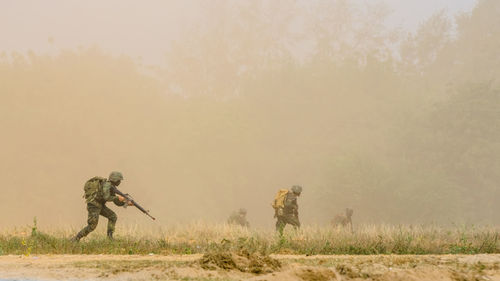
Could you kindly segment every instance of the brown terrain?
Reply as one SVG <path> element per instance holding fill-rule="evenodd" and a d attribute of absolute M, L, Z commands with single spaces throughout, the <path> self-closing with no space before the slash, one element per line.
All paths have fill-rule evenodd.
<path fill-rule="evenodd" d="M 399 256 L 391 255 L 363 256 L 323 256 L 275 255 L 266 257 L 246 254 L 219 254 L 215 255 L 175 255 L 165 256 L 151 255 L 147 256 L 79 255 L 9 256 L 0 256 L 0 280 L 141 280 L 287 280 L 320 281 L 333 280 L 484 280 L 500 280 L 500 255 L 424 255 L 420 256 L 408 255 Z"/>

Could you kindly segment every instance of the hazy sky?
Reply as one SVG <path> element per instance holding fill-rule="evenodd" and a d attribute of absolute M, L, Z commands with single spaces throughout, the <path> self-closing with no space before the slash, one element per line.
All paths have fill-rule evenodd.
<path fill-rule="evenodd" d="M 471 10 L 475 5 L 477 1 L 475 0 L 383 0 L 395 11 L 391 19 L 395 24 L 399 24 L 408 29 L 411 30 L 415 29 L 418 25 L 420 23 L 435 12 L 443 9 L 452 15 L 458 13 Z M 373 2 L 369 0 L 360 0 L 361 2 L 368 3 Z"/>
<path fill-rule="evenodd" d="M 126 54 L 136 58 L 142 58 L 144 63 L 153 64 L 161 62 L 162 57 L 172 40 L 176 38 L 179 26 L 196 19 L 203 11 L 191 1 L 131 1 L 127 0 L 97 1 L 86 1 L 64 0 L 40 1 L 34 0 L 14 1 L 0 0 L 0 51 L 24 51 L 28 50 L 41 51 L 55 51 L 60 48 L 96 45 L 115 54 Z M 406 29 L 413 30 L 427 17 L 436 11 L 444 9 L 451 14 L 470 10 L 477 0 L 381 0 L 386 2 L 394 12 L 387 24 L 401 26 Z M 361 3 L 374 3 L 374 0 L 355 0 Z"/>

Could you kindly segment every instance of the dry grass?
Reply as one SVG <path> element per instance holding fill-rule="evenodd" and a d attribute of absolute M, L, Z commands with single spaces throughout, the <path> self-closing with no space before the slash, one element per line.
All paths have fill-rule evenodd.
<path fill-rule="evenodd" d="M 353 233 L 343 228 L 319 227 L 305 227 L 298 231 L 288 229 L 282 237 L 270 229 L 249 229 L 222 224 L 218 225 L 205 224 L 201 222 L 171 227 L 146 230 L 133 226 L 118 229 L 115 241 L 109 241 L 101 231 L 96 231 L 79 243 L 73 243 L 68 240 L 76 231 L 72 229 L 40 229 L 36 226 L 6 231 L 0 234 L 0 254 L 28 255 L 33 254 L 183 254 L 205 253 L 215 249 L 233 251 L 245 250 L 265 254 L 277 253 L 282 254 L 304 254 L 309 255 L 328 254 L 350 254 L 359 255 L 382 254 L 461 254 L 500 253 L 498 229 L 491 227 L 461 226 L 448 227 L 430 226 L 409 226 L 369 225 L 361 226 Z"/>

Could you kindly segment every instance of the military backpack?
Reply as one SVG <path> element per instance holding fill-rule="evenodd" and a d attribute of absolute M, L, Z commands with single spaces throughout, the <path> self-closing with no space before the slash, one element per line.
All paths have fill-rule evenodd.
<path fill-rule="evenodd" d="M 281 209 L 283 209 L 285 205 L 284 203 L 287 195 L 289 191 L 288 189 L 280 189 L 275 196 L 275 198 L 273 202 L 271 203 L 272 207 L 276 210 Z"/>
<path fill-rule="evenodd" d="M 83 197 L 85 198 L 87 203 L 102 199 L 103 197 L 103 188 L 102 188 L 107 179 L 102 177 L 97 176 L 90 179 L 85 183 L 84 188 L 84 195 Z"/>

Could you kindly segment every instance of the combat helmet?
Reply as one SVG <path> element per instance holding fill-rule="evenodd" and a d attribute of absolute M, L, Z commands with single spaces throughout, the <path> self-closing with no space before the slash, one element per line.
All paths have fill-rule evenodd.
<path fill-rule="evenodd" d="M 291 189 L 292 192 L 295 193 L 300 194 L 302 191 L 302 187 L 299 185 L 293 185 Z"/>
<path fill-rule="evenodd" d="M 123 180 L 123 176 L 121 172 L 116 171 L 112 171 L 114 172 L 111 172 L 108 179 L 110 180 L 108 181 L 115 182 Z"/>
<path fill-rule="evenodd" d="M 243 214 L 246 215 L 247 214 L 247 210 L 244 208 L 240 208 L 238 212 L 239 214 Z"/>

